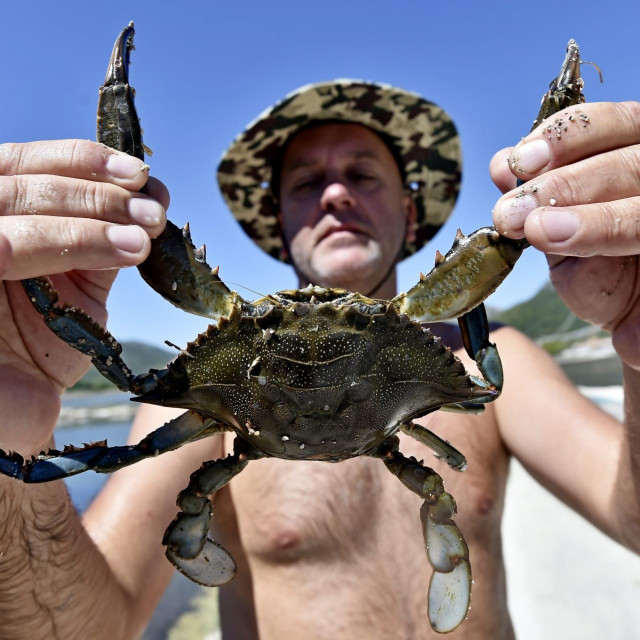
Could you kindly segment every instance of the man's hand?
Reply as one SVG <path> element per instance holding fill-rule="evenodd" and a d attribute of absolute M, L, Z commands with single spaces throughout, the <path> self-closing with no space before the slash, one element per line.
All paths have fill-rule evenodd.
<path fill-rule="evenodd" d="M 640 104 L 633 102 L 620 103 L 589 103 L 571 107 L 549 118 L 513 148 L 501 150 L 491 161 L 491 174 L 494 181 L 504 193 L 494 208 L 494 224 L 500 232 L 511 238 L 526 237 L 533 246 L 547 254 L 552 282 L 568 306 L 580 317 L 611 332 L 616 350 L 624 362 L 640 370 L 640 268 L 637 260 L 640 249 Z M 515 188 L 516 179 L 527 181 L 525 185 Z"/>
<path fill-rule="evenodd" d="M 99 322 L 106 322 L 106 299 L 118 268 L 140 264 L 148 255 L 150 240 L 162 231 L 170 196 L 160 181 L 148 177 L 148 167 L 141 161 L 84 139 L 0 145 L 0 403 L 3 413 L 3 428 L 0 432 L 0 447 L 24 452 L 37 451 L 49 441 L 58 414 L 60 393 L 75 383 L 89 367 L 89 359 L 66 345 L 47 328 L 22 289 L 19 279 L 50 274 L 62 300 L 83 309 Z M 137 193 L 146 184 L 146 194 Z"/>

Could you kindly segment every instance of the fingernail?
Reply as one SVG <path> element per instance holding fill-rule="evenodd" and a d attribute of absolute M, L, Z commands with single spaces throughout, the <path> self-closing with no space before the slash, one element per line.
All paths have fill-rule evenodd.
<path fill-rule="evenodd" d="M 512 168 L 519 172 L 526 173 L 533 173 L 543 168 L 550 161 L 551 157 L 550 148 L 546 140 L 542 139 L 537 139 L 526 143 L 514 150 L 514 156 L 512 164 Z"/>
<path fill-rule="evenodd" d="M 528 194 L 509 198 L 503 201 L 498 208 L 497 216 L 510 231 L 521 231 L 524 227 L 525 221 L 530 212 L 538 207 L 537 199 Z"/>
<path fill-rule="evenodd" d="M 147 239 L 147 235 L 140 227 L 136 226 L 112 225 L 107 228 L 106 234 L 109 241 L 113 247 L 129 253 L 138 253 L 143 250 Z"/>
<path fill-rule="evenodd" d="M 577 215 L 571 211 L 553 210 L 546 210 L 541 213 L 541 223 L 549 241 L 554 242 L 562 242 L 567 240 L 574 236 L 578 230 L 579 222 Z"/>
<path fill-rule="evenodd" d="M 128 203 L 128 210 L 132 221 L 143 226 L 155 226 L 159 224 L 163 218 L 165 214 L 163 207 L 156 201 L 151 198 L 137 197 L 132 197 Z"/>
<path fill-rule="evenodd" d="M 131 179 L 135 178 L 143 172 L 147 165 L 140 160 L 132 156 L 125 154 L 111 153 L 106 160 L 106 169 L 113 177 L 121 179 Z"/>

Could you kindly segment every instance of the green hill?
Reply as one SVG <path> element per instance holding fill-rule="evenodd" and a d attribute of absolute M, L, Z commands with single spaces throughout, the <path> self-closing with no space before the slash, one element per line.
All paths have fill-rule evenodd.
<path fill-rule="evenodd" d="M 560 332 L 569 332 L 589 325 L 573 314 L 565 305 L 550 283 L 548 283 L 532 298 L 511 308 L 493 315 L 493 320 L 515 327 L 533 339 Z"/>
<path fill-rule="evenodd" d="M 143 373 L 152 368 L 160 369 L 165 367 L 175 356 L 177 352 L 171 351 L 135 341 L 126 341 L 121 343 L 123 348 L 122 357 L 124 361 L 134 374 Z M 92 366 L 73 388 L 74 391 L 87 390 L 98 391 L 111 389 L 115 387 Z"/>

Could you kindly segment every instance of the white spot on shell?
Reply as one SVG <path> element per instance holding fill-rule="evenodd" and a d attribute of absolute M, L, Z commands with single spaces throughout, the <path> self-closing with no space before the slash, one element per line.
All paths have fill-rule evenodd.
<path fill-rule="evenodd" d="M 265 376 L 259 376 L 258 378 L 258 382 L 261 386 L 265 386 L 267 384 L 267 380 Z"/>
<path fill-rule="evenodd" d="M 290 439 L 289 436 L 285 435 L 284 435 L 281 437 L 282 441 L 288 441 Z"/>
<path fill-rule="evenodd" d="M 551 198 L 549 202 L 551 206 L 555 206 L 557 201 L 556 200 L 555 198 Z"/>
<path fill-rule="evenodd" d="M 171 288 L 173 292 L 177 291 L 177 282 L 174 281 L 171 286 Z"/>
<path fill-rule="evenodd" d="M 300 449 L 304 449 L 305 447 L 305 443 L 300 443 L 299 447 Z"/>

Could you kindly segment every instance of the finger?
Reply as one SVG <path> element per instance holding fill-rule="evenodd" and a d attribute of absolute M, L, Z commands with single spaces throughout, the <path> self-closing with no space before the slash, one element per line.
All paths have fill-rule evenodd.
<path fill-rule="evenodd" d="M 170 205 L 170 194 L 166 186 L 159 179 L 150 176 L 146 185 L 145 186 L 145 194 L 160 203 L 166 213 Z"/>
<path fill-rule="evenodd" d="M 148 176 L 148 166 L 144 162 L 125 153 L 113 150 L 106 146 L 89 140 L 56 140 L 22 143 L 6 143 L 0 145 L 0 175 L 41 174 L 49 174 L 102 182 L 110 182 L 136 192 L 146 183 Z"/>
<path fill-rule="evenodd" d="M 494 155 L 490 162 L 490 175 L 494 183 L 503 193 L 516 188 L 516 178 L 512 173 L 509 166 L 509 157 L 513 148 L 512 146 L 501 150 Z"/>
<path fill-rule="evenodd" d="M 0 218 L 0 233 L 10 242 L 10 261 L 6 266 L 3 278 L 8 281 L 75 270 L 109 269 L 140 264 L 147 257 L 150 246 L 150 237 L 141 227 L 133 225 L 118 225 L 91 219 L 38 216 L 27 216 L 10 218 Z"/>
<path fill-rule="evenodd" d="M 534 246 L 544 252 L 566 256 L 588 257 L 593 256 L 624 256 L 640 254 L 640 195 L 612 202 L 561 208 L 551 207 L 542 207 L 535 210 L 527 217 L 524 229 L 527 240 Z"/>
<path fill-rule="evenodd" d="M 7 271 L 8 267 L 11 262 L 12 258 L 12 252 L 11 245 L 8 239 L 4 235 L 0 233 L 0 280 L 3 279 L 3 274 Z"/>
<path fill-rule="evenodd" d="M 165 211 L 161 204 L 147 195 L 134 192 L 110 183 L 50 175 L 29 175 L 0 176 L 0 216 L 33 214 L 70 217 L 86 217 L 124 224 L 138 224 L 145 227 L 151 235 L 158 235 L 164 226 L 166 220 Z M 165 197 L 163 185 L 156 180 L 152 185 L 152 189 Z"/>
<path fill-rule="evenodd" d="M 621 103 L 591 103 L 572 106 L 548 118 L 531 133 L 514 147 L 509 159 L 509 165 L 512 172 L 516 177 L 525 181 L 561 166 L 607 151 L 640 143 L 640 102 L 623 102 Z"/>
<path fill-rule="evenodd" d="M 632 311 L 620 324 L 613 333 L 612 338 L 612 344 L 623 362 L 640 372 L 640 307 L 635 307 Z"/>
<path fill-rule="evenodd" d="M 622 200 L 640 195 L 640 144 L 600 154 L 546 173 L 507 193 L 499 199 L 494 208 L 494 223 L 500 232 L 511 237 L 522 237 L 524 233 L 525 221 L 531 212 L 540 207 L 546 206 L 571 207 L 594 203 L 606 203 L 616 200 Z"/>

